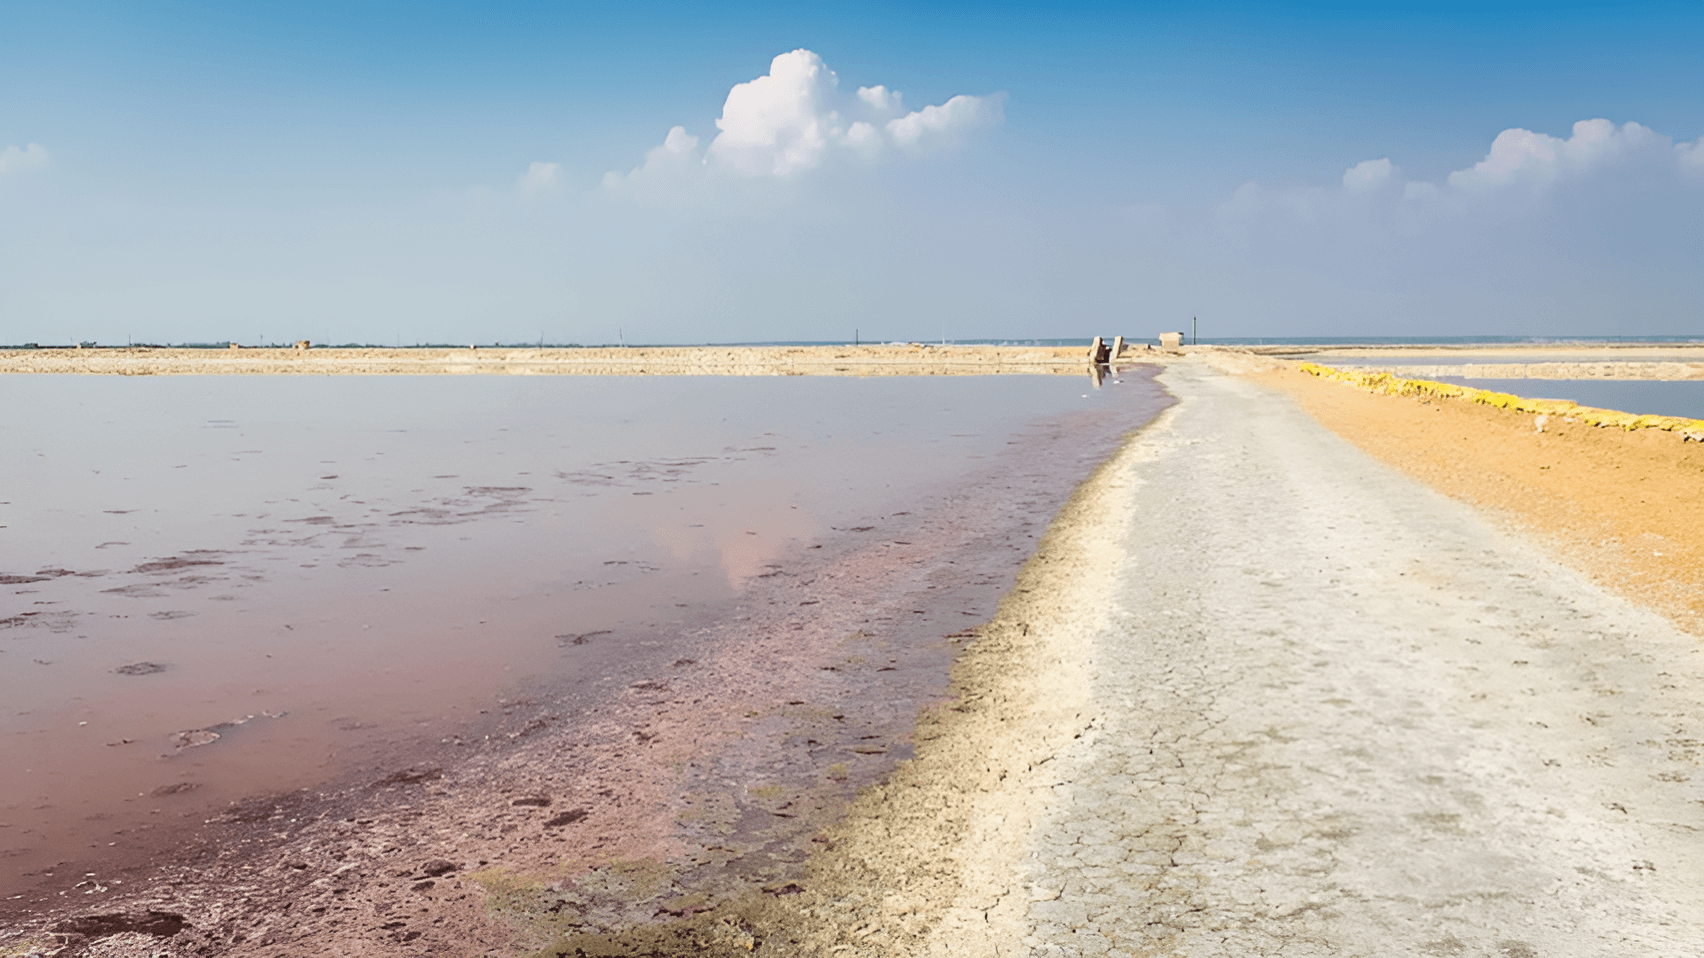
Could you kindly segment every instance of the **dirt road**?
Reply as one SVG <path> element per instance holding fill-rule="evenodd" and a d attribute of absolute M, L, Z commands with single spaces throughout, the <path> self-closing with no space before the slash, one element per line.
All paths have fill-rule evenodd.
<path fill-rule="evenodd" d="M 1189 361 L 1172 365 L 1161 379 L 1182 401 L 1126 453 L 1122 482 L 1131 520 L 1104 618 L 1095 630 L 1049 638 L 1051 658 L 1086 676 L 1083 732 L 1064 751 L 1013 783 L 1041 792 L 1043 813 L 985 880 L 997 892 L 981 934 L 956 921 L 936 927 L 936 953 L 963 953 L 969 935 L 995 954 L 1616 956 L 1704 954 L 1704 646 L 1663 619 L 1607 594 L 1461 505 L 1373 461 L 1272 392 Z"/>

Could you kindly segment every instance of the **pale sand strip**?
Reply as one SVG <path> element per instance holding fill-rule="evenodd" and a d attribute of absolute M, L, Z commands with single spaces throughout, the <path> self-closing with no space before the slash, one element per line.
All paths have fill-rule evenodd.
<path fill-rule="evenodd" d="M 398 348 L 226 349 L 145 347 L 21 349 L 0 350 L 0 373 L 139 375 L 809 375 L 870 376 L 899 375 L 1080 374 L 1088 361 L 1083 347 L 913 345 L 494 348 Z M 1431 363 L 1374 366 L 1355 362 L 1390 350 L 1315 350 L 1303 347 L 1205 347 L 1186 347 L 1186 352 L 1227 360 L 1250 353 L 1302 356 L 1339 368 L 1417 378 L 1453 377 L 1678 381 L 1704 379 L 1704 347 L 1526 347 L 1526 352 L 1578 356 L 1578 361 L 1530 363 L 1521 362 Z M 1520 350 L 1433 349 L 1399 350 L 1404 357 L 1519 359 Z M 1127 347 L 1123 361 L 1166 362 L 1180 357 L 1134 345 Z"/>
<path fill-rule="evenodd" d="M 168 348 L 26 349 L 0 350 L 0 373 L 149 375 L 799 375 L 883 376 L 893 375 L 1081 374 L 1086 364 L 1086 347 L 921 345 L 577 348 L 424 348 L 200 349 Z"/>

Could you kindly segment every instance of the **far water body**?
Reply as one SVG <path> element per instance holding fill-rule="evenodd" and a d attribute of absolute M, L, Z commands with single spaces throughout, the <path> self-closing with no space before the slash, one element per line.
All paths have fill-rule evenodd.
<path fill-rule="evenodd" d="M 1581 380 L 1504 379 L 1443 377 L 1442 381 L 1473 388 L 1518 395 L 1526 398 L 1569 400 L 1584 406 L 1643 415 L 1658 415 L 1704 419 L 1704 381 Z"/>
<path fill-rule="evenodd" d="M 1333 366 L 1410 366 L 1569 363 L 1658 362 L 1696 362 L 1700 358 L 1696 352 L 1663 352 L 1643 351 L 1621 355 L 1602 351 L 1591 353 L 1525 353 L 1481 354 L 1453 356 L 1434 353 L 1426 355 L 1371 355 L 1302 357 Z"/>
<path fill-rule="evenodd" d="M 1119 416 L 1138 426 L 1166 403 L 1147 376 L 1102 389 L 1085 377 L 774 378 L 560 377 L 166 377 L 0 376 L 0 605 L 0 879 L 43 874 L 253 795 L 328 782 L 373 753 L 452 734 L 532 683 L 562 681 L 566 640 L 634 625 L 684 629 L 712 614 L 789 552 L 952 489 L 1029 435 L 1077 418 Z"/>

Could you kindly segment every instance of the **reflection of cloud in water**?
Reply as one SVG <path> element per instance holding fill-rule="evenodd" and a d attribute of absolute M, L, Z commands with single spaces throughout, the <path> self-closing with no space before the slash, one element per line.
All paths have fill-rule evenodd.
<path fill-rule="evenodd" d="M 1039 377 L 957 380 L 476 378 L 232 378 L 212 384 L 153 378 L 54 377 L 6 384 L 30 415 L 10 424 L 14 448 L 51 450 L 51 457 L 13 456 L 5 476 L 6 557 L 0 564 L 0 660 L 0 700 L 12 707 L 0 717 L 9 762 L 35 768 L 33 776 L 0 775 L 0 859 L 17 875 L 102 849 L 139 848 L 150 813 L 136 799 L 185 780 L 160 762 L 161 745 L 180 730 L 220 732 L 219 742 L 185 751 L 200 789 L 172 800 L 212 814 L 238 794 L 292 793 L 415 740 L 432 747 L 500 694 L 538 680 L 601 695 L 591 684 L 654 650 L 665 665 L 679 654 L 646 643 L 690 640 L 700 601 L 706 615 L 839 527 L 868 528 L 876 514 L 930 497 L 983 468 L 979 456 L 1034 435 L 1029 423 L 1083 407 L 1083 382 Z M 227 736 L 213 723 L 264 709 L 357 720 L 267 722 Z M 210 401 L 227 404 L 243 430 L 201 430 Z M 267 452 L 227 449 L 262 441 Z"/>
<path fill-rule="evenodd" d="M 789 542 L 815 534 L 823 526 L 808 509 L 792 501 L 793 493 L 779 483 L 750 485 L 679 488 L 664 501 L 673 506 L 646 511 L 638 521 L 655 542 L 669 550 L 674 559 L 682 561 L 713 551 L 731 587 L 739 590 L 750 578 L 770 572 L 772 563 L 784 553 Z"/>

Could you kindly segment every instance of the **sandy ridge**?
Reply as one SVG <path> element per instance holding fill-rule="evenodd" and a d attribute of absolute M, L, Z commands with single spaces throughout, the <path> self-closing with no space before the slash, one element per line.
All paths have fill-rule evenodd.
<path fill-rule="evenodd" d="M 1083 347 L 981 346 L 913 345 L 730 347 L 467 348 L 463 349 L 410 348 L 212 349 L 135 347 L 76 349 L 0 349 L 0 373 L 35 373 L 133 375 L 712 375 L 853 375 L 1079 374 L 1085 366 Z"/>

